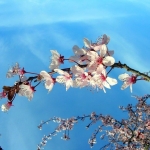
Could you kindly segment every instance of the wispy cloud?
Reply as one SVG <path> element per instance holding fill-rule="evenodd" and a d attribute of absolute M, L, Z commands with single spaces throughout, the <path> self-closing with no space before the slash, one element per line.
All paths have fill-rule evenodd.
<path fill-rule="evenodd" d="M 113 4 L 105 5 L 104 1 L 99 2 L 95 1 L 86 1 L 84 0 L 79 2 L 77 1 L 68 1 L 64 0 L 63 2 L 61 1 L 56 1 L 50 0 L 52 1 L 46 1 L 42 2 L 33 0 L 29 0 L 25 2 L 21 1 L 22 2 L 15 1 L 10 3 L 6 3 L 2 5 L 0 5 L 1 10 L 0 11 L 1 16 L 0 17 L 1 22 L 0 26 L 7 26 L 30 25 L 34 25 L 42 23 L 51 23 L 65 21 L 70 22 L 79 22 L 77 21 L 84 22 L 82 21 L 87 22 L 91 20 L 104 20 L 129 16 L 132 13 L 124 12 L 123 11 L 119 13 L 110 6 Z"/>
<path fill-rule="evenodd" d="M 126 0 L 126 1 L 138 6 L 143 9 L 148 8 L 145 10 L 149 11 L 150 5 L 150 1 L 148 0 L 138 1 L 140 0 Z"/>

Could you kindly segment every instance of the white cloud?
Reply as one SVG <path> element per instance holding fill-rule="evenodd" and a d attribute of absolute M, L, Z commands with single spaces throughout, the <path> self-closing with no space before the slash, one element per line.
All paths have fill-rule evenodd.
<path fill-rule="evenodd" d="M 25 2 L 21 1 L 22 2 L 15 1 L 14 2 L 14 3 L 9 4 L 7 3 L 3 6 L 0 5 L 2 9 L 3 10 L 0 10 L 1 15 L 0 18 L 1 22 L 0 26 L 8 26 L 29 25 L 34 25 L 47 23 L 51 23 L 64 21 L 71 22 L 88 22 L 91 20 L 107 20 L 125 17 L 132 15 L 128 12 L 123 12 L 117 13 L 117 11 L 112 9 L 112 4 L 106 5 L 103 1 L 99 2 L 95 0 L 91 1 L 84 1 L 86 0 L 80 1 L 65 1 L 67 0 L 61 1 L 53 1 L 55 0 L 40 2 L 42 1 L 29 0 Z"/>

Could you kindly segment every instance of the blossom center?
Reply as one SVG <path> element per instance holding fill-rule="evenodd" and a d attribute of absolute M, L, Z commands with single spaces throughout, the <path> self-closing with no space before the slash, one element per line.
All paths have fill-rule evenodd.
<path fill-rule="evenodd" d="M 82 79 L 86 79 L 86 75 L 84 74 L 81 75 Z"/>
<path fill-rule="evenodd" d="M 58 60 L 59 62 L 63 64 L 64 62 L 64 56 L 61 56 L 61 54 Z"/>
<path fill-rule="evenodd" d="M 132 76 L 131 78 L 131 82 L 134 83 L 136 83 L 136 76 Z"/>
<path fill-rule="evenodd" d="M 100 79 L 103 81 L 107 80 L 106 79 L 106 77 L 102 74 L 101 73 Z"/>
<path fill-rule="evenodd" d="M 21 70 L 19 70 L 20 75 L 24 75 L 26 72 L 23 67 Z"/>
<path fill-rule="evenodd" d="M 102 64 L 103 58 L 101 57 L 100 56 L 97 60 L 98 65 L 99 64 Z"/>
<path fill-rule="evenodd" d="M 36 91 L 35 88 L 36 87 L 30 86 L 30 88 L 33 92 Z"/>

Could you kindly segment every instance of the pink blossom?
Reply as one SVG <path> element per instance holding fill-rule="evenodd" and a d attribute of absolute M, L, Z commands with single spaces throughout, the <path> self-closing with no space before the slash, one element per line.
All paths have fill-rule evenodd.
<path fill-rule="evenodd" d="M 7 78 L 10 78 L 14 76 L 15 75 L 19 75 L 23 76 L 25 72 L 24 68 L 22 69 L 21 70 L 18 63 L 17 63 L 9 69 L 6 75 Z"/>
<path fill-rule="evenodd" d="M 119 76 L 118 78 L 122 81 L 124 81 L 123 86 L 122 84 L 121 90 L 123 90 L 127 88 L 129 86 L 130 86 L 130 90 L 132 93 L 132 84 L 136 83 L 137 76 L 136 75 L 132 75 L 130 76 L 129 74 L 125 73 L 120 75 Z"/>
<path fill-rule="evenodd" d="M 41 71 L 40 74 L 42 76 L 42 80 L 46 81 L 45 82 L 45 88 L 49 90 L 50 91 L 51 91 L 55 82 L 55 80 L 45 71 Z"/>
<path fill-rule="evenodd" d="M 145 125 L 145 126 L 149 131 L 150 129 L 150 121 L 149 119 Z"/>
<path fill-rule="evenodd" d="M 104 57 L 106 54 L 106 50 L 104 50 L 100 52 L 100 55 L 98 55 L 98 53 L 94 51 L 90 51 L 87 53 L 88 57 L 88 59 L 92 62 L 89 63 L 87 68 L 88 68 L 90 72 L 91 72 L 95 71 L 98 65 L 102 64 L 106 66 L 111 66 L 115 63 L 115 59 L 113 57 L 109 56 Z"/>
<path fill-rule="evenodd" d="M 66 85 L 66 92 L 68 90 L 71 85 L 72 88 L 73 84 L 72 76 L 68 73 L 60 69 L 55 69 L 53 70 L 61 75 L 56 77 L 56 81 L 59 83 L 62 83 Z"/>
<path fill-rule="evenodd" d="M 92 50 L 98 51 L 104 48 L 107 49 L 106 45 L 107 45 L 110 39 L 105 33 L 101 38 L 98 38 L 98 41 L 95 43 L 90 42 L 87 38 L 84 38 L 83 40 L 85 47 L 89 48 L 90 49 L 94 49 Z"/>
<path fill-rule="evenodd" d="M 51 63 L 49 67 L 51 70 L 59 68 L 60 64 L 63 64 L 64 62 L 64 56 L 62 56 L 55 50 L 50 50 L 52 54 L 51 61 Z"/>
<path fill-rule="evenodd" d="M 71 66 L 71 70 L 75 77 L 74 85 L 81 87 L 83 87 L 87 86 L 91 77 L 88 73 L 89 72 L 85 72 L 85 70 L 76 65 L 72 67 Z"/>
<path fill-rule="evenodd" d="M 93 80 L 95 80 L 95 84 L 98 88 L 103 89 L 106 94 L 105 87 L 110 89 L 110 84 L 112 86 L 116 84 L 117 84 L 117 80 L 109 77 L 106 75 L 106 71 L 103 67 L 102 65 L 99 65 L 96 71 L 94 77 L 93 75 Z"/>
<path fill-rule="evenodd" d="M 100 38 L 98 39 L 97 44 L 106 44 L 107 45 L 109 43 L 110 39 L 110 37 L 105 34 Z"/>
<path fill-rule="evenodd" d="M 18 94 L 22 96 L 24 96 L 28 98 L 28 100 L 31 100 L 33 98 L 33 94 L 35 91 L 34 87 L 29 84 L 27 84 L 27 85 L 23 83 L 23 85 L 22 83 L 19 87 L 20 89 Z"/>
<path fill-rule="evenodd" d="M 86 55 L 87 51 L 84 49 L 83 48 L 81 49 L 76 45 L 74 45 L 73 48 L 72 48 L 75 55 L 70 57 L 69 60 L 71 62 L 75 62 L 73 61 L 80 63 L 81 64 L 85 61 L 87 60 L 87 56 Z"/>

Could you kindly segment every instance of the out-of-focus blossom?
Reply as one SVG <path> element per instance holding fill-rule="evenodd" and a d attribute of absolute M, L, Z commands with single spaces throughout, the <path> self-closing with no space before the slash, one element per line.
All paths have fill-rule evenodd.
<path fill-rule="evenodd" d="M 18 75 L 23 76 L 25 72 L 24 68 L 22 69 L 21 70 L 18 63 L 17 63 L 9 69 L 6 75 L 7 78 L 10 78 L 14 76 L 14 75 Z"/>
<path fill-rule="evenodd" d="M 55 50 L 50 50 L 51 54 L 52 52 L 51 62 L 49 68 L 52 70 L 59 68 L 60 64 L 63 64 L 64 62 L 64 56 L 62 56 Z"/>
<path fill-rule="evenodd" d="M 97 44 L 106 44 L 107 45 L 109 43 L 110 39 L 110 37 L 105 34 L 101 37 L 99 38 L 98 39 Z"/>
<path fill-rule="evenodd" d="M 33 98 L 33 94 L 35 91 L 34 87 L 29 84 L 27 84 L 27 85 L 23 83 L 24 84 L 22 84 L 19 86 L 20 90 L 19 88 L 19 93 L 18 94 L 22 96 L 24 96 L 28 98 L 28 100 L 31 100 Z"/>
<path fill-rule="evenodd" d="M 85 47 L 89 48 L 90 49 L 94 49 L 92 50 L 98 51 L 102 49 L 104 48 L 102 47 L 106 47 L 107 50 L 106 44 L 107 45 L 110 39 L 105 33 L 100 39 L 99 37 L 96 43 L 94 43 L 90 42 L 87 38 L 84 38 L 83 40 Z"/>
<path fill-rule="evenodd" d="M 55 69 L 53 70 L 61 75 L 56 77 L 56 81 L 59 83 L 62 83 L 66 85 L 66 92 L 70 87 L 71 86 L 72 87 L 73 86 L 73 82 L 72 78 L 70 74 L 60 69 Z"/>
<path fill-rule="evenodd" d="M 130 90 L 132 93 L 132 84 L 136 83 L 137 76 L 136 75 L 132 75 L 130 76 L 129 74 L 125 73 L 120 75 L 119 76 L 118 78 L 122 81 L 124 82 L 121 88 L 121 90 L 123 90 L 127 88 L 129 86 L 130 86 Z"/>
<path fill-rule="evenodd" d="M 12 106 L 12 102 L 7 102 L 7 103 L 2 105 L 1 108 L 2 111 L 7 112 L 10 108 Z"/>
<path fill-rule="evenodd" d="M 150 121 L 149 119 L 145 125 L 146 129 L 150 130 Z"/>
<path fill-rule="evenodd" d="M 45 88 L 49 90 L 50 91 L 51 91 L 55 82 L 55 80 L 45 71 L 41 71 L 40 74 L 42 78 L 43 81 L 44 79 L 45 83 Z"/>

